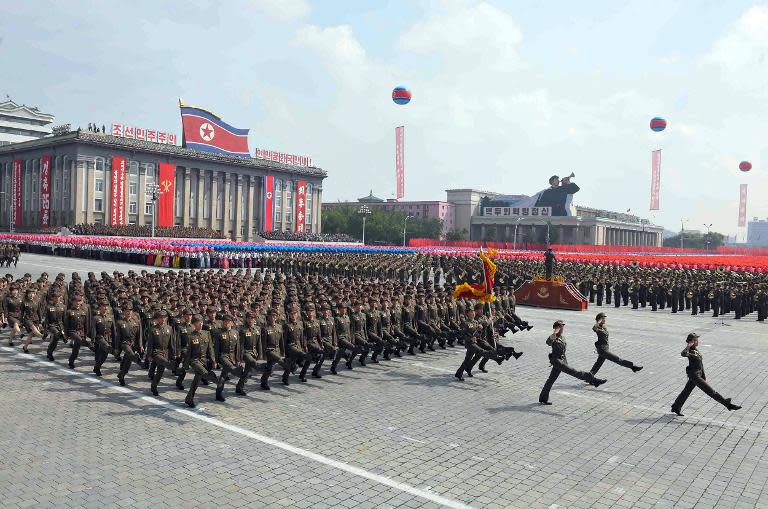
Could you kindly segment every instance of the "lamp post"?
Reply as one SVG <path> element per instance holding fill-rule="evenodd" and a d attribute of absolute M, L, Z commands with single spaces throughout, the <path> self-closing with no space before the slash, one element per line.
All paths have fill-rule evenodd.
<path fill-rule="evenodd" d="M 151 237 L 155 237 L 156 218 L 156 214 L 157 202 L 161 193 L 157 184 L 152 183 L 146 185 L 146 190 L 147 194 L 151 197 L 152 203 L 151 226 Z"/>
<path fill-rule="evenodd" d="M 362 217 L 363 221 L 362 230 L 362 244 L 365 245 L 365 234 L 366 218 L 371 212 L 371 211 L 367 205 L 362 205 L 358 210 L 358 215 L 359 213 Z"/>
<path fill-rule="evenodd" d="M 680 248 L 683 249 L 684 247 L 684 223 L 688 221 L 688 219 L 682 219 L 681 217 L 681 227 L 680 244 Z"/>
<path fill-rule="evenodd" d="M 403 235 L 403 247 L 406 247 L 406 236 L 407 224 L 408 220 L 415 216 L 410 215 L 406 215 L 404 222 Z"/>
<path fill-rule="evenodd" d="M 703 224 L 707 229 L 707 236 L 706 241 L 707 248 L 708 252 L 710 248 L 711 230 L 712 224 L 708 224 Z"/>
<path fill-rule="evenodd" d="M 513 237 L 513 250 L 516 250 L 516 246 L 517 230 L 519 224 L 523 219 L 523 217 L 518 217 L 515 222 L 514 232 Z"/>

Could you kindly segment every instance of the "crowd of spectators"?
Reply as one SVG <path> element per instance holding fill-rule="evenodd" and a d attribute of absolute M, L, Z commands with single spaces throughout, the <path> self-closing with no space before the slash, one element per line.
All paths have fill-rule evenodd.
<path fill-rule="evenodd" d="M 67 227 L 72 234 L 79 235 L 114 236 L 139 237 L 147 237 L 151 236 L 151 225 L 114 225 L 92 224 L 79 224 Z M 159 237 L 215 239 L 222 238 L 221 232 L 210 228 L 173 226 L 175 227 L 155 227 L 155 236 Z"/>
<path fill-rule="evenodd" d="M 310 242 L 359 242 L 348 234 L 325 233 L 304 233 L 294 232 L 272 231 L 270 232 L 261 232 L 258 234 L 266 240 L 283 241 Z"/>

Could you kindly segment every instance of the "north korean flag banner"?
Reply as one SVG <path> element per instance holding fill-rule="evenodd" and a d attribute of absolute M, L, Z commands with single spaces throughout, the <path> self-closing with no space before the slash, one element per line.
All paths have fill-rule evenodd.
<path fill-rule="evenodd" d="M 274 176 L 264 176 L 264 202 L 263 231 L 269 232 L 274 230 L 274 226 L 273 220 L 274 218 Z"/>
<path fill-rule="evenodd" d="M 206 110 L 200 108 L 185 106 L 180 103 L 183 130 L 182 147 L 203 151 L 245 157 L 250 157 L 248 146 L 248 136 L 249 130 L 235 128 L 221 120 L 218 116 Z"/>
<path fill-rule="evenodd" d="M 40 226 L 50 226 L 50 208 L 51 186 L 51 155 L 47 154 L 42 156 L 41 161 L 41 166 L 40 177 L 41 181 L 40 190 Z"/>
<path fill-rule="evenodd" d="M 306 213 L 306 181 L 297 181 L 296 218 L 296 225 L 295 232 L 301 233 L 305 233 Z"/>
<path fill-rule="evenodd" d="M 164 163 L 159 163 L 159 191 L 160 195 L 157 204 L 158 208 L 157 225 L 163 227 L 170 227 L 174 226 L 174 208 L 175 186 L 175 165 Z"/>
<path fill-rule="evenodd" d="M 14 160 L 13 165 L 12 186 L 13 184 L 12 197 L 12 202 L 13 224 L 16 226 L 21 226 L 23 221 L 22 208 L 22 184 L 23 186 L 22 170 L 23 160 Z"/>

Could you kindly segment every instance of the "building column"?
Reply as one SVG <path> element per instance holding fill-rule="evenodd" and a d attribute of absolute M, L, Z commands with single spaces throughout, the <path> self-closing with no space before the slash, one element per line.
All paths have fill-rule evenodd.
<path fill-rule="evenodd" d="M 86 223 L 91 224 L 94 222 L 94 207 L 95 185 L 95 165 L 90 165 L 91 161 L 86 162 L 89 168 L 88 173 L 87 188 L 88 190 L 85 204 L 86 208 L 85 219 Z"/>
<path fill-rule="evenodd" d="M 231 238 L 229 235 L 232 223 L 229 217 L 230 213 L 230 199 L 229 201 L 231 190 L 231 173 L 224 173 L 224 192 L 222 197 L 223 201 L 223 217 L 222 230 L 225 238 Z"/>
<path fill-rule="evenodd" d="M 145 217 L 145 213 L 147 198 L 146 168 L 139 164 L 138 177 L 138 185 L 137 208 L 137 225 L 142 226 L 146 224 Z"/>
<path fill-rule="evenodd" d="M 191 177 L 191 169 L 188 167 L 183 168 L 184 173 L 182 201 L 183 202 L 182 215 L 182 227 L 189 227 L 190 213 L 189 215 L 190 207 Z"/>
<path fill-rule="evenodd" d="M 235 196 L 233 202 L 235 209 L 234 238 L 239 241 L 243 240 L 243 235 L 241 234 L 242 220 L 243 220 L 242 213 L 242 206 L 244 198 L 243 193 L 243 176 L 239 174 L 235 176 Z"/>
<path fill-rule="evenodd" d="M 318 234 L 322 232 L 322 219 L 321 215 L 322 201 L 322 187 L 318 187 L 316 196 L 315 201 L 317 204 L 317 212 L 315 216 L 316 226 L 315 230 Z"/>
<path fill-rule="evenodd" d="M 220 230 L 217 222 L 218 196 L 218 178 L 219 172 L 215 171 L 212 171 L 211 176 L 210 201 L 210 228 L 216 230 Z"/>
<path fill-rule="evenodd" d="M 205 170 L 197 169 L 197 195 L 196 212 L 195 227 L 205 227 L 204 218 L 204 201 L 206 178 L 207 178 Z"/>
<path fill-rule="evenodd" d="M 254 198 L 255 188 L 255 176 L 249 176 L 248 181 L 248 190 L 246 206 L 247 208 L 246 231 L 245 239 L 252 240 L 254 239 L 253 229 L 254 225 L 254 210 L 255 202 Z"/>

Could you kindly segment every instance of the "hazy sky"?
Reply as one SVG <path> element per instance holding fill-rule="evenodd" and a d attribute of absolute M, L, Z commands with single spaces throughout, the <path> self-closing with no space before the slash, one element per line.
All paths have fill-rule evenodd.
<path fill-rule="evenodd" d="M 394 194 L 394 127 L 406 125 L 406 199 L 444 199 L 446 188 L 471 187 L 511 194 L 538 192 L 551 174 L 575 172 L 581 189 L 576 204 L 622 211 L 628 209 L 678 231 L 681 217 L 690 220 L 686 228 L 702 230 L 705 222 L 722 232 L 736 233 L 739 183 L 750 183 L 748 217 L 768 215 L 768 152 L 766 145 L 768 114 L 768 5 L 742 1 L 450 1 L 255 0 L 245 1 L 19 2 L 0 0 L 0 94 L 55 114 L 59 123 L 120 122 L 181 133 L 177 99 L 211 109 L 237 128 L 251 128 L 250 146 L 308 155 L 330 174 L 324 186 L 324 200 L 355 199 L 370 191 L 386 199 Z M 648 213 L 651 149 L 662 148 L 661 212 Z M 411 88 L 414 100 L 407 106 L 395 106 L 389 95 L 396 84 Z M 670 124 L 664 133 L 652 133 L 648 125 L 652 116 L 664 116 Z M 750 160 L 755 168 L 747 175 L 738 171 L 739 160 Z"/>

